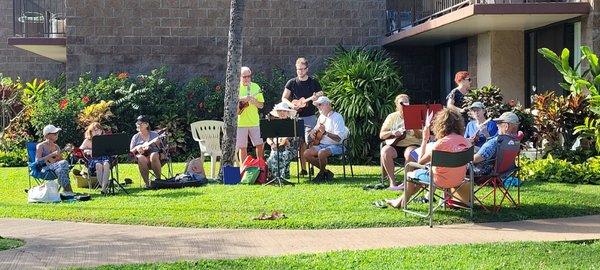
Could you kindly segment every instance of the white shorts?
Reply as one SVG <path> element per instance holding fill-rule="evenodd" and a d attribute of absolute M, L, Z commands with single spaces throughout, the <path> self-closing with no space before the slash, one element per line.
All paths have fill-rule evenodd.
<path fill-rule="evenodd" d="M 260 133 L 260 127 L 256 126 L 258 127 L 238 127 L 237 129 L 236 144 L 236 148 L 247 148 L 248 142 L 248 138 L 249 136 L 251 140 L 254 147 L 255 146 L 260 145 L 264 143 Z"/>

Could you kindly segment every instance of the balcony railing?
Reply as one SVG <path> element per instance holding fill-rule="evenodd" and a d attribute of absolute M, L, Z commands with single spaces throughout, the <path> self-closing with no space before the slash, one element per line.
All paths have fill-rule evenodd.
<path fill-rule="evenodd" d="M 387 34 L 389 35 L 394 33 L 414 26 L 470 5 L 489 4 L 504 4 L 545 3 L 588 2 L 588 0 L 397 0 L 390 3 L 386 12 L 387 18 Z"/>
<path fill-rule="evenodd" d="M 13 21 L 14 33 L 16 37 L 39 37 L 54 38 L 65 37 L 66 28 L 65 7 L 65 0 L 13 0 Z"/>

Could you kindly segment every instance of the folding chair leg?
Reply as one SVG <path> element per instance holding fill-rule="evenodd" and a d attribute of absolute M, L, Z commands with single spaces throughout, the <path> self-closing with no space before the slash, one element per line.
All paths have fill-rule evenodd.
<path fill-rule="evenodd" d="M 431 229 L 433 226 L 433 204 L 435 191 L 435 187 L 433 183 L 433 179 L 430 180 L 429 189 L 429 225 Z"/>
<path fill-rule="evenodd" d="M 345 182 L 346 180 L 346 176 L 345 163 L 345 159 L 342 164 L 343 168 L 343 176 Z"/>

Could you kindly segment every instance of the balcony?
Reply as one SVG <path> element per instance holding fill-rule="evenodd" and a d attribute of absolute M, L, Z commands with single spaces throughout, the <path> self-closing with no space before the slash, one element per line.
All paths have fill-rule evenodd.
<path fill-rule="evenodd" d="M 588 0 L 419 0 L 388 0 L 387 21 L 387 27 L 386 36 L 383 40 L 383 45 L 387 46 L 394 45 L 415 45 L 424 44 L 433 45 L 456 39 L 494 30 L 527 30 L 578 17 L 589 13 L 591 8 Z"/>
<path fill-rule="evenodd" d="M 14 37 L 8 38 L 8 44 L 34 53 L 61 62 L 66 62 L 66 9 L 64 0 L 13 0 L 13 23 Z"/>

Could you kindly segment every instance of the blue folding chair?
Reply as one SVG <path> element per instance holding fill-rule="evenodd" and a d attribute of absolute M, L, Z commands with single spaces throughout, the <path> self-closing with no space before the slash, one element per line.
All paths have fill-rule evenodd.
<path fill-rule="evenodd" d="M 41 185 L 43 181 L 52 180 L 58 179 L 56 175 L 53 171 L 47 171 L 42 169 L 46 164 L 42 161 L 37 161 L 37 163 L 35 159 L 37 142 L 27 142 L 26 145 L 28 157 L 28 168 L 29 188 L 32 188 L 31 179 L 33 178 L 37 185 Z"/>

